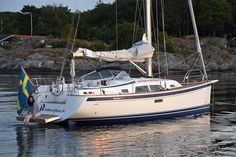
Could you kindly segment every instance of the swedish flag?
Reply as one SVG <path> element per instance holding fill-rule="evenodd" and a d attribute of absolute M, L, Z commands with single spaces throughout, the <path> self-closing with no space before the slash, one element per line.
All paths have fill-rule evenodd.
<path fill-rule="evenodd" d="M 19 90 L 18 94 L 17 111 L 18 115 L 21 115 L 24 110 L 27 103 L 27 102 L 29 95 L 32 91 L 32 89 L 33 85 L 28 76 L 22 66 L 20 74 Z"/>

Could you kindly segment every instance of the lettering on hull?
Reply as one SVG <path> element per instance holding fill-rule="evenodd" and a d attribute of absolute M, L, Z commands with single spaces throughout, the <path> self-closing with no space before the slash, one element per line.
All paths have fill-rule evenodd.
<path fill-rule="evenodd" d="M 45 111 L 55 113 L 63 113 L 66 111 L 64 109 L 50 108 L 46 107 L 46 106 L 44 103 L 42 106 L 41 104 L 40 111 Z"/>

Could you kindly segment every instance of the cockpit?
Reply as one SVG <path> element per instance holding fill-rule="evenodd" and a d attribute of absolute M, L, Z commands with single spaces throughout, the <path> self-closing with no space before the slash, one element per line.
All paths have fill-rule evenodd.
<path fill-rule="evenodd" d="M 83 76 L 79 79 L 82 83 L 83 87 L 97 87 L 101 85 L 104 86 L 111 86 L 117 84 L 118 84 L 129 81 L 131 80 L 130 76 L 123 70 L 119 69 L 108 69 L 104 68 L 102 69 L 96 70 L 89 73 Z"/>

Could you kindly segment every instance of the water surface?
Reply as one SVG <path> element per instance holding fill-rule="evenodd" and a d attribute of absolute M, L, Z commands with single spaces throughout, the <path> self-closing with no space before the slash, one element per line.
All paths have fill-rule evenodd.
<path fill-rule="evenodd" d="M 236 95 L 236 73 L 230 72 L 228 73 L 219 73 L 211 74 L 211 78 L 221 80 L 214 87 L 214 102 L 212 105 L 210 114 L 198 117 L 186 118 L 182 118 L 174 120 L 156 121 L 125 125 L 120 125 L 93 127 L 78 127 L 72 129 L 56 125 L 44 125 L 32 124 L 27 127 L 16 121 L 16 107 L 18 84 L 18 75 L 0 75 L 0 156 L 78 156 L 236 156 Z"/>

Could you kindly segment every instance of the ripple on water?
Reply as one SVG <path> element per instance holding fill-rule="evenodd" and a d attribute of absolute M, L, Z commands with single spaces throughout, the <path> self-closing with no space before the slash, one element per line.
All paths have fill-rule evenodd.
<path fill-rule="evenodd" d="M 235 135 L 236 129 L 236 113 L 234 112 L 223 112 L 220 114 L 218 114 L 213 117 L 211 130 L 212 130 L 211 138 L 214 140 L 213 145 L 218 148 L 213 153 L 218 156 L 236 156 L 236 133 Z"/>
<path fill-rule="evenodd" d="M 18 84 L 18 76 L 4 75 L 0 77 L 0 156 L 77 156 L 236 156 L 236 135 L 234 135 L 236 131 L 236 114 L 235 79 L 236 73 L 230 73 L 225 75 L 220 75 L 214 78 L 220 77 L 221 82 L 215 86 L 215 99 L 216 103 L 212 107 L 212 116 L 206 115 L 195 118 L 184 118 L 176 120 L 162 121 L 156 121 L 143 123 L 124 125 L 105 126 L 97 127 L 81 127 L 74 129 L 70 129 L 55 125 L 31 125 L 28 127 L 23 127 L 20 122 L 17 122 L 15 118 L 16 114 L 17 88 Z"/>

